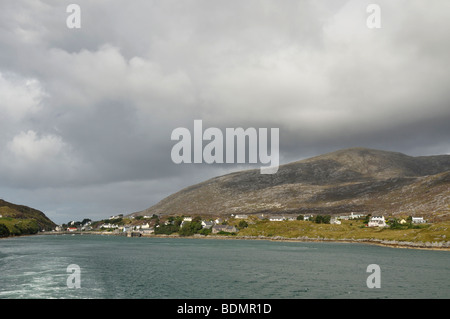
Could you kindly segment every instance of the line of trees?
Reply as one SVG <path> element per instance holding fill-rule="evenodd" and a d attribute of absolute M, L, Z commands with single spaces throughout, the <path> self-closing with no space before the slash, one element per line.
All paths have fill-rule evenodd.
<path fill-rule="evenodd" d="M 318 215 L 314 217 L 313 220 L 315 223 L 319 224 L 323 223 L 324 224 L 330 224 L 331 216 L 329 215 Z"/>

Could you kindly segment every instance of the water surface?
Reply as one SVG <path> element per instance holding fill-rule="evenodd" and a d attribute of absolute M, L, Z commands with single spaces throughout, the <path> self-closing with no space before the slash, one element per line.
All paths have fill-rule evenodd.
<path fill-rule="evenodd" d="M 229 240 L 178 238 L 131 238 L 116 236 L 84 235 L 39 235 L 26 237 L 4 239 L 0 241 L 0 298 L 220 298 L 322 298 L 450 298 L 450 252 L 444 251 L 401 249 L 362 244 L 297 242 L 278 242 L 254 240 Z M 366 280 L 369 275 L 366 271 L 368 264 L 378 264 L 381 269 L 381 288 L 368 289 Z M 81 288 L 67 288 L 67 267 L 72 264 L 80 265 Z"/>

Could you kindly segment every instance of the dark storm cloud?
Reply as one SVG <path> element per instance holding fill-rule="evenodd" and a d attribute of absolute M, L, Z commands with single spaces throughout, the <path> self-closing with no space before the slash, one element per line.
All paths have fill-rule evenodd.
<path fill-rule="evenodd" d="M 361 146 L 404 152 L 413 155 L 450 153 L 449 104 L 449 37 L 448 16 L 450 8 L 446 1 L 377 1 L 382 9 L 382 29 L 369 29 L 366 25 L 368 1 L 189 1 L 80 1 L 82 29 L 68 29 L 65 24 L 66 4 L 56 1 L 21 1 L 4 2 L 0 6 L 0 165 L 0 186 L 5 199 L 47 209 L 53 218 L 62 219 L 81 211 L 100 216 L 118 214 L 117 210 L 131 211 L 145 208 L 180 188 L 241 167 L 232 166 L 175 165 L 170 158 L 172 130 L 181 126 L 192 129 L 194 119 L 202 119 L 205 127 L 275 127 L 280 129 L 280 159 L 282 163 L 346 147 Z"/>

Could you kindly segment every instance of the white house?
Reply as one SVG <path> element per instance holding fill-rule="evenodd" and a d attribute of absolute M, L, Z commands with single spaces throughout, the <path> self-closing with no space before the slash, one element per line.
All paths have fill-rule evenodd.
<path fill-rule="evenodd" d="M 425 223 L 427 222 L 422 218 L 424 217 L 412 217 L 412 223 L 416 224 Z"/>
<path fill-rule="evenodd" d="M 364 216 L 363 214 L 354 214 L 352 211 L 349 217 L 349 219 L 358 219 Z"/>
<path fill-rule="evenodd" d="M 282 221 L 286 219 L 282 216 L 271 216 L 270 218 L 269 216 L 269 221 Z"/>
<path fill-rule="evenodd" d="M 192 217 L 184 217 L 180 225 L 180 227 L 182 227 L 188 222 L 192 222 L 193 218 L 192 220 Z"/>
<path fill-rule="evenodd" d="M 202 221 L 201 224 L 203 228 L 209 229 L 214 226 L 214 223 L 210 221 Z"/>
<path fill-rule="evenodd" d="M 247 219 L 248 217 L 248 215 L 242 214 L 239 214 L 235 215 L 235 218 L 238 219 Z"/>
<path fill-rule="evenodd" d="M 118 228 L 118 225 L 115 224 L 105 223 L 101 225 L 100 228 L 107 228 L 111 229 L 114 228 Z"/>
<path fill-rule="evenodd" d="M 386 224 L 384 216 L 372 216 L 369 221 L 368 226 L 369 227 L 386 227 Z"/>
<path fill-rule="evenodd" d="M 330 219 L 330 224 L 339 224 L 337 225 L 341 224 L 341 221 L 339 220 L 335 217 L 334 217 Z"/>

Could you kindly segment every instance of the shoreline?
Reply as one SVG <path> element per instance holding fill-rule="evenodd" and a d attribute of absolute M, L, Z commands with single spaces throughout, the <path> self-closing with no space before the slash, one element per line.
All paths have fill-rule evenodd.
<path fill-rule="evenodd" d="M 311 238 L 307 237 L 295 238 L 280 237 L 282 236 L 268 237 L 260 236 L 256 237 L 248 236 L 226 236 L 226 238 L 221 237 L 217 236 L 197 237 L 192 236 L 191 238 L 217 239 L 242 240 L 260 240 L 292 242 L 318 242 L 341 243 L 348 243 L 353 244 L 357 243 L 362 244 L 367 244 L 385 247 L 395 248 L 412 249 L 432 250 L 443 251 L 450 251 L 450 242 L 444 242 L 446 243 L 438 242 L 434 243 L 426 242 L 416 242 L 418 243 L 410 242 L 404 242 L 383 240 L 361 239 L 343 239 L 321 238 Z M 441 244 L 445 244 L 445 246 L 439 245 Z"/>
<path fill-rule="evenodd" d="M 185 236 L 157 234 L 152 234 L 148 235 L 142 235 L 138 237 L 153 238 L 175 238 L 198 239 L 208 239 L 231 240 L 261 240 L 274 241 L 297 242 L 314 242 L 347 243 L 353 243 L 366 244 L 392 248 L 413 249 L 445 251 L 450 251 L 450 241 L 444 242 L 409 242 L 392 240 L 372 239 L 367 238 L 361 239 L 351 239 L 347 238 L 343 239 L 325 238 L 311 238 L 306 236 L 302 237 L 292 238 L 277 236 L 270 237 L 264 236 L 214 235 L 202 236 L 204 235 Z M 113 233 L 89 231 L 84 232 L 46 232 L 35 234 L 38 235 L 91 235 L 114 236 L 127 236 L 122 233 Z M 7 237 L 5 238 L 23 237 L 21 236 L 15 236 L 13 237 Z M 34 235 L 26 235 L 30 237 Z"/>

